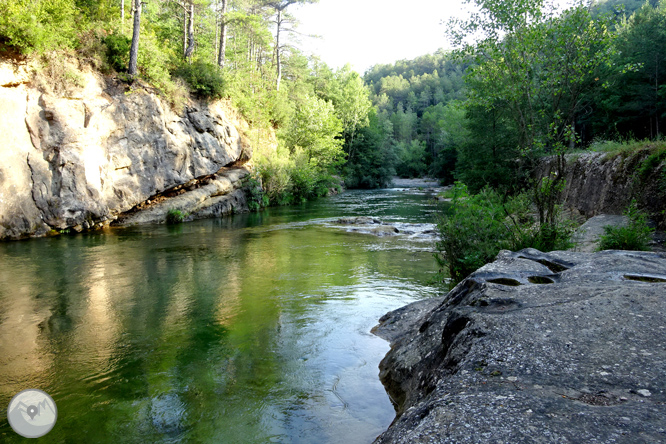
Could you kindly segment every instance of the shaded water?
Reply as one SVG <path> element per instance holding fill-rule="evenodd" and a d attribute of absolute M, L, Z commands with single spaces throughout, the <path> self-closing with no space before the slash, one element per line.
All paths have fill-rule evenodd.
<path fill-rule="evenodd" d="M 30 387 L 46 390 L 58 406 L 58 420 L 52 432 L 37 441 L 102 443 L 185 442 L 251 443 L 257 442 L 352 443 L 371 442 L 393 420 L 394 410 L 378 378 L 378 363 L 390 347 L 369 332 L 384 313 L 418 299 L 433 296 L 438 290 L 427 285 L 437 269 L 432 254 L 435 239 L 424 233 L 433 228 L 434 201 L 427 193 L 416 190 L 386 190 L 369 192 L 354 191 L 298 207 L 281 208 L 223 219 L 199 221 L 175 227 L 149 226 L 92 234 L 0 244 L 0 405 L 5 406 L 16 392 Z M 340 216 L 370 215 L 392 223 L 410 234 L 381 238 L 349 230 L 333 221 Z M 0 422 L 0 442 L 22 441 L 11 429 L 3 413 Z"/>

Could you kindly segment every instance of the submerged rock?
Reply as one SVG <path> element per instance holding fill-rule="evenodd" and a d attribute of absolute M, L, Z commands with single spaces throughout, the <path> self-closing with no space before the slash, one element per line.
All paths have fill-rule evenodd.
<path fill-rule="evenodd" d="M 595 253 L 555 252 L 546 254 L 530 249 L 515 253 L 502 251 L 496 261 L 479 269 L 444 297 L 421 301 L 385 315 L 374 332 L 390 341 L 392 348 L 380 365 L 380 376 L 395 405 L 398 417 L 376 443 L 501 443 L 662 442 L 666 440 L 666 292 L 666 254 L 610 251 Z"/>
<path fill-rule="evenodd" d="M 360 216 L 358 217 L 345 217 L 337 219 L 335 223 L 346 225 L 363 225 L 378 224 L 382 224 L 382 222 L 375 218 L 364 216 Z"/>
<path fill-rule="evenodd" d="M 401 232 L 397 227 L 385 223 L 378 219 L 365 216 L 360 216 L 358 217 L 348 217 L 340 218 L 335 221 L 336 224 L 355 226 L 349 230 L 349 231 L 375 235 L 380 237 L 397 235 Z"/>

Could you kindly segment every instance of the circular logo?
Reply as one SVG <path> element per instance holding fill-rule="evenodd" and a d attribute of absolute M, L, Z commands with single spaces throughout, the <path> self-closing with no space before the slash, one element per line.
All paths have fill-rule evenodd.
<path fill-rule="evenodd" d="M 57 408 L 53 399 L 46 392 L 36 389 L 28 389 L 20 392 L 13 397 L 9 404 L 7 412 L 8 421 L 13 430 L 18 434 L 27 438 L 37 438 L 45 435 L 51 431 L 57 420 Z"/>

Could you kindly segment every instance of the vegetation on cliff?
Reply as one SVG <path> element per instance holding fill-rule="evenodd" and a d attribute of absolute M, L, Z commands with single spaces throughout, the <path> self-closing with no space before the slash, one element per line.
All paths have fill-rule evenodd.
<path fill-rule="evenodd" d="M 339 172 L 361 130 L 369 125 L 371 104 L 362 77 L 347 67 L 334 71 L 319 60 L 306 57 L 285 38 L 297 25 L 288 10 L 296 4 L 313 2 L 309 0 L 266 1 L 262 0 L 235 1 L 227 0 L 129 1 L 103 0 L 9 0 L 4 2 L 5 12 L 0 19 L 0 55 L 21 59 L 27 56 L 41 61 L 42 71 L 70 83 L 77 83 L 77 67 L 69 65 L 62 60 L 78 60 L 79 67 L 88 66 L 136 86 L 147 83 L 157 88 L 176 110 L 181 110 L 191 94 L 201 99 L 229 98 L 250 124 L 249 136 L 254 146 L 255 162 L 270 204 L 296 202 L 325 194 L 340 181 L 332 176 Z"/>

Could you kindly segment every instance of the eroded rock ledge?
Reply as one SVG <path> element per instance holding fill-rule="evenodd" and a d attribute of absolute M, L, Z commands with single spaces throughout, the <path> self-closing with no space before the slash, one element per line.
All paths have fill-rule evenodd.
<path fill-rule="evenodd" d="M 666 262 L 666 254 L 608 251 L 596 253 L 553 252 L 546 254 L 530 249 L 515 253 L 502 251 L 496 261 L 478 270 L 444 297 L 418 302 L 385 315 L 375 332 L 391 342 L 392 348 L 380 365 L 380 376 L 395 405 L 398 416 L 388 430 L 377 439 L 376 443 L 637 443 L 666 442 Z"/>
<path fill-rule="evenodd" d="M 0 131 L 2 135 L 0 174 L 0 240 L 37 236 L 69 229 L 78 231 L 104 227 L 130 211 L 133 216 L 132 223 L 158 221 L 147 216 L 139 220 L 135 212 L 150 205 L 153 217 L 159 213 L 151 202 L 180 186 L 179 201 L 170 206 L 192 212 L 196 218 L 243 210 L 244 198 L 238 193 L 223 200 L 222 195 L 233 194 L 248 171 L 241 166 L 251 158 L 252 152 L 249 144 L 238 129 L 240 122 L 225 103 L 191 103 L 180 113 L 175 113 L 146 86 L 129 91 L 125 85 L 93 72 L 81 72 L 81 86 L 65 97 L 42 92 L 30 86 L 30 81 L 10 81 L 22 77 L 6 63 L 0 61 L 0 77 L 3 81 L 0 91 Z M 187 199 L 181 194 L 193 192 Z"/>

